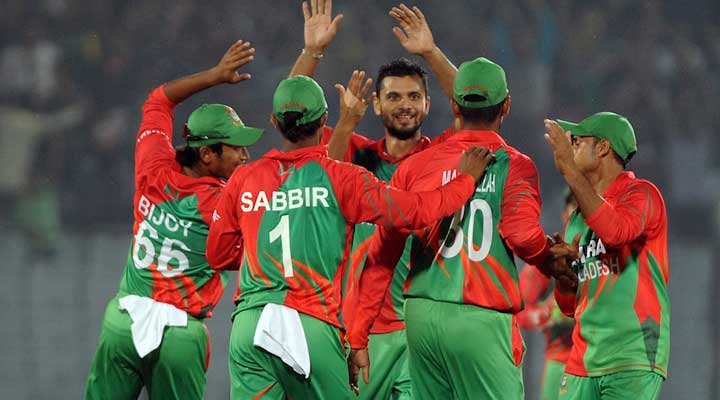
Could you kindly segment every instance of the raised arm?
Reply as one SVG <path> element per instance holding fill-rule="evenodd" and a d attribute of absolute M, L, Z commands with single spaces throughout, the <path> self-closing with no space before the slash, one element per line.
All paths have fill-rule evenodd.
<path fill-rule="evenodd" d="M 340 14 L 332 18 L 332 0 L 312 0 L 309 6 L 306 0 L 302 3 L 302 7 L 304 18 L 304 47 L 293 66 L 290 72 L 289 77 L 297 75 L 302 75 L 312 77 L 320 61 L 323 57 L 324 50 L 332 41 L 336 34 L 343 15 Z"/>
<path fill-rule="evenodd" d="M 409 52 L 423 57 L 428 63 L 432 71 L 438 80 L 444 93 L 449 99 L 453 99 L 453 84 L 457 71 L 456 67 L 445 55 L 439 47 L 435 44 L 432 33 L 425 17 L 419 8 L 415 6 L 411 9 L 402 4 L 392 8 L 389 14 L 401 27 L 394 27 L 393 31 L 403 47 Z"/>
<path fill-rule="evenodd" d="M 652 184 L 645 182 L 637 182 L 631 186 L 615 205 L 610 204 L 596 192 L 589 180 L 580 172 L 574 160 L 572 148 L 568 135 L 556 121 L 545 120 L 546 133 L 545 138 L 551 146 L 557 169 L 565 179 L 578 203 L 578 208 L 587 224 L 602 240 L 606 246 L 615 247 L 630 243 L 644 235 L 652 235 L 660 224 L 665 207 L 664 202 L 659 192 Z"/>
<path fill-rule="evenodd" d="M 353 131 L 362 118 L 368 106 L 367 94 L 372 83 L 372 79 L 367 79 L 363 85 L 365 72 L 355 70 L 352 75 L 347 87 L 347 89 L 340 84 L 336 84 L 335 88 L 339 91 L 340 105 L 339 119 L 328 143 L 328 154 L 330 158 L 343 161 L 353 161 L 348 159 L 347 152 L 353 135 Z"/>
<path fill-rule="evenodd" d="M 143 116 L 140 128 L 137 134 L 136 149 L 136 172 L 150 167 L 152 163 L 161 162 L 170 163 L 174 161 L 175 154 L 172 143 L 173 110 L 176 105 L 199 91 L 224 83 L 234 84 L 251 78 L 249 73 L 239 73 L 237 69 L 247 64 L 253 60 L 254 49 L 249 43 L 239 40 L 230 47 L 217 65 L 207 70 L 177 79 L 161 86 L 152 91 L 143 106 Z"/>
<path fill-rule="evenodd" d="M 360 167 L 346 164 L 333 165 L 336 169 L 331 177 L 345 219 L 351 223 L 369 222 L 390 229 L 415 229 L 422 228 L 460 209 L 474 193 L 476 181 L 482 177 L 487 166 L 493 160 L 493 154 L 483 147 L 472 147 L 464 152 L 460 161 L 457 178 L 435 190 L 419 192 L 403 191 L 381 181 L 368 171 Z M 396 174 L 402 173 L 399 169 Z"/>
<path fill-rule="evenodd" d="M 234 84 L 251 78 L 250 73 L 241 73 L 236 70 L 252 61 L 254 57 L 255 49 L 251 47 L 251 43 L 238 40 L 227 51 L 217 65 L 207 70 L 198 73 L 183 77 L 168 83 L 164 87 L 165 94 L 170 101 L 177 104 L 196 93 L 211 87 L 225 83 Z"/>

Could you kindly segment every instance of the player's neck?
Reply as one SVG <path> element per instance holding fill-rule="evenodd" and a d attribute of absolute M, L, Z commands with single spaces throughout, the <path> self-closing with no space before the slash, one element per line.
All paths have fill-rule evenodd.
<path fill-rule="evenodd" d="M 298 142 L 294 143 L 286 139 L 283 139 L 281 145 L 281 151 L 288 152 L 304 148 L 316 146 L 320 144 L 320 136 L 313 136 L 298 141 Z"/>
<path fill-rule="evenodd" d="M 624 170 L 623 168 L 616 163 L 601 163 L 598 169 L 587 174 L 587 178 L 591 183 L 595 191 L 598 195 L 602 195 L 606 192 L 608 188 Z"/>
<path fill-rule="evenodd" d="M 203 174 L 203 167 L 199 163 L 192 167 L 182 166 L 182 172 L 183 174 L 192 178 L 200 178 L 209 174 Z"/>
<path fill-rule="evenodd" d="M 461 125 L 461 129 L 464 130 L 490 131 L 498 132 L 500 127 L 500 122 L 496 121 L 492 123 L 485 123 L 473 122 L 463 121 Z"/>
<path fill-rule="evenodd" d="M 403 157 L 411 151 L 417 144 L 421 139 L 422 136 L 420 131 L 418 130 L 413 137 L 404 140 L 387 134 L 385 136 L 385 151 L 388 155 L 394 159 L 398 159 Z"/>

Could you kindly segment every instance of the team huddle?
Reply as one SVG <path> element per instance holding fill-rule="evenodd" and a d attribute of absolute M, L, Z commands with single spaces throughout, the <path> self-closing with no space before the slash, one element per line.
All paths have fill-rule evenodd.
<path fill-rule="evenodd" d="M 375 81 L 354 70 L 346 86 L 338 85 L 340 115 L 334 127 L 328 126 L 328 104 L 322 89 L 312 76 L 337 32 L 343 15 L 332 16 L 332 0 L 304 1 L 304 47 L 288 76 L 278 84 L 273 97 L 271 121 L 281 135 L 281 145 L 251 163 L 248 148 L 262 138 L 263 130 L 245 125 L 231 106 L 206 103 L 192 112 L 185 123 L 182 146 L 173 149 L 173 107 L 199 91 L 222 84 L 236 84 L 252 77 L 239 69 L 252 62 L 255 50 L 246 40 L 234 43 L 215 67 L 159 86 L 147 98 L 136 143 L 133 240 L 117 295 L 108 303 L 85 391 L 85 399 L 134 399 L 145 388 L 150 399 L 203 399 L 210 349 L 204 318 L 210 318 L 233 270 L 238 274 L 229 348 L 230 394 L 238 399 L 524 399 L 522 367 L 525 345 L 519 328 L 544 329 L 547 341 L 542 399 L 657 399 L 668 372 L 669 338 L 667 219 L 663 197 L 652 183 L 635 177 L 626 167 L 638 150 L 634 130 L 626 117 L 603 111 L 576 123 L 552 119 L 542 120 L 555 165 L 569 187 L 563 212 L 564 234 L 547 235 L 540 223 L 539 175 L 533 160 L 504 141 L 499 129 L 510 112 L 511 98 L 504 68 L 482 56 L 455 66 L 437 46 L 425 17 L 417 7 L 394 6 L 388 14 L 400 25 L 393 32 L 406 51 L 424 58 L 453 107 L 449 128 L 432 139 L 420 131 L 430 108 L 426 72 L 416 63 L 402 57 L 381 66 Z M 371 104 L 385 134 L 376 142 L 354 131 Z M 526 263 L 519 274 L 515 258 Z"/>

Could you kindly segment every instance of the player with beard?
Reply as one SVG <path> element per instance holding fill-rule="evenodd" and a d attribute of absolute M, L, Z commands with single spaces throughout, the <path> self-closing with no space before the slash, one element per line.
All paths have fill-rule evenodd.
<path fill-rule="evenodd" d="M 328 144 L 330 157 L 363 166 L 378 178 L 389 183 L 398 165 L 412 155 L 425 149 L 431 145 L 431 139 L 421 133 L 420 128 L 429 111 L 430 99 L 427 93 L 427 74 L 420 65 L 403 57 L 383 65 L 379 69 L 372 98 L 374 113 L 381 118 L 385 134 L 380 140 L 374 141 L 349 130 L 336 131 L 326 126 L 323 132 L 322 143 Z M 373 361 L 373 375 L 382 378 L 375 379 L 368 385 L 360 381 L 359 390 L 361 399 L 411 398 L 403 308 L 404 304 L 402 288 L 408 274 L 409 245 L 398 263 L 390 290 L 386 293 L 381 314 L 372 327 L 369 350 Z M 305 2 L 303 8 L 305 18 L 304 31 L 305 46 L 289 75 L 313 75 L 325 49 L 335 36 L 342 14 L 332 18 L 332 0 L 319 0 L 310 6 Z M 349 329 L 351 324 L 355 300 L 354 289 L 366 258 L 369 240 L 377 227 L 372 224 L 363 223 L 355 226 L 352 250 L 344 278 L 343 291 L 343 317 Z M 453 130 L 448 130 L 443 137 Z"/>

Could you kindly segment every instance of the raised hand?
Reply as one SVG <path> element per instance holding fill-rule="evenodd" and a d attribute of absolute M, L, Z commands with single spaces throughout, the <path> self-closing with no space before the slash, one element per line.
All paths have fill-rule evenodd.
<path fill-rule="evenodd" d="M 422 56 L 431 52 L 435 49 L 435 44 L 432 33 L 428 25 L 425 17 L 418 7 L 409 8 L 404 4 L 400 4 L 399 6 L 393 7 L 389 13 L 390 16 L 397 21 L 400 27 L 394 27 L 393 32 L 403 46 L 408 52 Z"/>
<path fill-rule="evenodd" d="M 251 78 L 250 73 L 239 73 L 237 69 L 251 62 L 254 58 L 255 49 L 251 46 L 250 42 L 237 40 L 226 52 L 217 65 L 210 70 L 213 75 L 215 80 L 215 84 L 224 83 L 234 84 Z"/>
<path fill-rule="evenodd" d="M 364 115 L 369 103 L 367 96 L 369 90 L 372 83 L 372 79 L 365 80 L 365 72 L 361 71 L 355 70 L 352 75 L 347 85 L 347 89 L 340 84 L 336 84 L 335 87 L 338 90 L 340 99 L 340 109 L 338 125 L 346 124 L 353 127 L 357 125 Z"/>
<path fill-rule="evenodd" d="M 494 160 L 494 154 L 486 148 L 481 146 L 468 148 L 462 155 L 458 169 L 458 173 L 466 173 L 472 175 L 476 182 L 484 175 L 486 167 Z"/>
<path fill-rule="evenodd" d="M 306 0 L 302 4 L 302 8 L 304 16 L 304 32 L 305 50 L 312 55 L 320 55 L 333 39 L 338 31 L 339 24 L 343 17 L 342 13 L 336 16 L 332 20 L 332 0 L 311 0 L 311 6 Z"/>
<path fill-rule="evenodd" d="M 544 124 L 547 132 L 544 136 L 545 140 L 550 144 L 553 154 L 557 170 L 564 176 L 570 172 L 577 171 L 577 168 L 574 159 L 571 139 L 569 133 L 564 131 L 562 127 L 554 120 L 545 119 Z"/>

